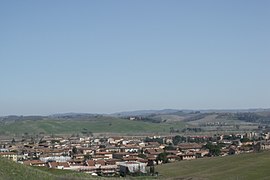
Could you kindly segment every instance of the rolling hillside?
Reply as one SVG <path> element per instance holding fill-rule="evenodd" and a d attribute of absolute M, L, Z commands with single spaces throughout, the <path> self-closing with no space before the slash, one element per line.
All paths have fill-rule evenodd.
<path fill-rule="evenodd" d="M 247 111 L 233 112 L 217 112 L 211 111 L 207 112 L 193 111 L 162 110 L 160 111 L 139 111 L 109 115 L 87 114 L 81 114 L 71 113 L 46 116 L 14 116 L 0 117 L 0 135 L 20 135 L 24 133 L 29 132 L 36 134 L 40 133 L 51 134 L 69 134 L 85 132 L 98 133 L 124 133 L 128 134 L 149 133 L 157 133 L 162 134 L 170 133 L 172 128 L 174 128 L 175 132 L 181 132 L 182 129 L 187 127 L 196 128 L 200 128 L 205 132 L 223 131 L 228 132 L 232 130 L 235 131 L 252 131 L 257 129 L 259 125 L 269 126 L 270 122 L 270 111 L 266 110 L 246 112 Z M 130 117 L 132 117 L 136 120 L 129 120 Z M 134 113 L 137 116 L 132 116 Z M 236 127 L 238 124 L 238 130 Z"/>
<path fill-rule="evenodd" d="M 270 179 L 270 173 L 269 169 L 270 165 L 270 152 L 261 152 L 263 153 L 258 153 L 244 154 L 224 157 L 208 158 L 200 159 L 189 161 L 182 161 L 174 163 L 160 165 L 155 168 L 160 173 L 160 179 L 198 179 L 223 180 L 249 180 Z"/>
<path fill-rule="evenodd" d="M 132 121 L 127 119 L 123 119 L 111 117 L 105 117 L 101 116 L 99 117 L 95 117 L 83 119 L 82 118 L 78 119 L 53 119 L 51 118 L 39 120 L 25 120 L 10 122 L 2 122 L 0 125 L 0 131 L 2 135 L 16 134 L 19 135 L 24 133 L 29 132 L 37 134 L 41 132 L 47 134 L 68 134 L 85 132 L 100 133 L 153 133 L 167 133 L 170 131 L 170 127 L 175 127 L 181 129 L 185 124 L 181 122 L 169 123 L 156 123 L 140 121 Z"/>

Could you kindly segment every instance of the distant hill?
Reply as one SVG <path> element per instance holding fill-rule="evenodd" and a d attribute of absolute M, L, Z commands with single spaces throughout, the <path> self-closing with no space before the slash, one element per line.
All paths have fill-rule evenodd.
<path fill-rule="evenodd" d="M 269 128 L 270 124 L 270 109 L 236 110 L 203 110 L 199 111 L 187 110 L 165 109 L 163 110 L 145 110 L 139 111 L 123 112 L 112 114 L 100 114 L 78 113 L 72 113 L 56 114 L 48 116 L 10 116 L 0 117 L 0 135 L 20 135 L 29 132 L 37 134 L 65 134 L 84 133 L 88 134 L 95 133 L 127 133 L 131 134 L 144 133 L 158 133 L 162 134 L 187 132 L 182 129 L 185 128 L 200 128 L 200 131 L 208 132 L 211 131 L 225 131 L 227 132 L 231 130 L 236 131 L 240 129 L 242 132 L 255 130 L 259 127 Z M 236 125 L 242 125 L 237 128 Z"/>
<path fill-rule="evenodd" d="M 50 115 L 47 117 L 56 118 L 73 118 L 88 117 L 94 117 L 100 115 L 98 114 L 82 113 L 62 113 L 60 114 L 56 114 Z"/>
<path fill-rule="evenodd" d="M 259 153 L 243 154 L 223 157 L 207 158 L 199 159 L 188 161 L 182 161 L 174 163 L 160 165 L 155 168 L 160 174 L 159 179 L 171 179 L 194 180 L 203 180 L 207 179 L 212 180 L 230 180 L 234 179 L 243 180 L 249 180 L 270 179 L 270 173 L 269 169 L 270 163 L 270 151 L 266 152 Z"/>
<path fill-rule="evenodd" d="M 0 122 L 0 135 L 10 135 L 15 134 L 20 136 L 25 133 L 44 134 L 78 134 L 107 133 L 123 133 L 127 134 L 148 133 L 169 133 L 171 127 L 174 127 L 180 129 L 184 127 L 184 123 L 176 123 L 172 124 L 168 123 L 156 123 L 141 121 L 132 121 L 128 119 L 124 119 L 115 117 L 97 116 L 93 117 L 84 117 L 75 117 L 77 118 L 69 117 L 54 118 L 52 117 L 45 117 L 41 120 L 32 120 L 8 121 L 4 121 Z"/>
<path fill-rule="evenodd" d="M 128 116 L 145 116 L 153 114 L 168 114 L 175 113 L 181 110 L 171 109 L 165 109 L 163 110 L 142 110 L 132 111 L 120 112 L 111 114 L 111 115 L 116 116 L 121 116 L 119 117 Z"/>
<path fill-rule="evenodd" d="M 173 114 L 185 114 L 197 112 L 204 113 L 244 113 L 249 112 L 253 113 L 258 112 L 270 112 L 270 109 L 265 109 L 262 108 L 258 109 L 215 109 L 201 110 L 183 109 L 172 109 L 154 110 L 142 110 L 132 111 L 120 112 L 111 114 L 109 115 L 118 116 L 143 116 L 157 114 L 155 115 Z"/>

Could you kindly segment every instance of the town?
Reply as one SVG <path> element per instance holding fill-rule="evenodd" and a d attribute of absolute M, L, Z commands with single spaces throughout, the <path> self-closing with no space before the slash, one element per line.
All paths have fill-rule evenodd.
<path fill-rule="evenodd" d="M 88 173 L 94 176 L 112 176 L 116 177 L 129 175 L 136 176 L 158 176 L 159 174 L 155 169 L 155 167 L 165 163 L 174 163 L 175 161 L 194 160 L 198 158 L 210 158 L 214 156 L 219 156 L 236 155 L 242 153 L 246 153 L 257 152 L 270 149 L 270 133 L 266 131 L 264 132 L 252 132 L 241 134 L 216 134 L 212 136 L 185 136 L 178 134 L 173 134 L 165 136 L 116 136 L 118 137 L 94 136 L 93 134 L 85 136 L 79 134 L 70 136 L 46 135 L 33 137 L 26 133 L 22 138 L 1 139 L 0 144 L 0 156 L 28 166 L 39 166 L 58 169 L 78 171 L 84 173 Z"/>

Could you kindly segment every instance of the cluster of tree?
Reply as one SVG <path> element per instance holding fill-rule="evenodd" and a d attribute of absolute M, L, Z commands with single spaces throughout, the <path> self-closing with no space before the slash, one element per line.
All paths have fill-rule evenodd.
<path fill-rule="evenodd" d="M 210 138 L 206 139 L 201 137 L 189 138 L 188 136 L 188 142 L 193 143 L 204 143 L 208 141 L 209 139 Z"/>
<path fill-rule="evenodd" d="M 92 136 L 93 136 L 93 133 L 87 129 L 86 128 L 82 128 L 84 129 L 80 132 L 85 136 L 89 136 L 87 137 Z"/>
<path fill-rule="evenodd" d="M 164 150 L 166 151 L 167 150 L 176 150 L 177 148 L 172 145 L 168 145 L 170 146 L 165 146 Z"/>
<path fill-rule="evenodd" d="M 223 144 L 213 144 L 209 142 L 205 145 L 204 144 L 204 148 L 209 149 L 209 155 L 212 156 L 219 156 L 221 152 L 221 148 L 223 147 Z"/>
<path fill-rule="evenodd" d="M 184 132 L 201 132 L 204 131 L 200 128 L 185 128 L 181 131 Z"/>
<path fill-rule="evenodd" d="M 262 116 L 256 113 L 252 112 L 243 112 L 241 113 L 223 113 L 218 115 L 217 118 L 221 118 L 232 119 L 239 120 L 247 122 L 260 123 L 270 123 L 270 117 L 268 116 Z"/>
<path fill-rule="evenodd" d="M 22 121 L 29 120 L 33 121 L 34 120 L 43 120 L 43 119 L 48 117 L 46 116 L 12 116 L 14 115 L 10 116 L 2 117 L 1 116 L 0 121 L 13 122 Z"/>
<path fill-rule="evenodd" d="M 168 163 L 168 157 L 167 159 L 168 153 L 164 152 L 162 153 L 161 153 L 157 156 L 157 160 L 160 161 L 162 161 L 162 163 Z"/>
<path fill-rule="evenodd" d="M 242 142 L 240 143 L 251 142 L 251 141 L 249 138 L 245 137 L 239 140 Z"/>
<path fill-rule="evenodd" d="M 180 130 L 178 129 L 173 128 L 175 127 L 170 127 L 170 133 L 180 133 Z"/>
<path fill-rule="evenodd" d="M 233 134 L 231 135 L 225 135 L 224 134 L 223 139 L 228 140 L 236 140 L 240 138 Z"/>
<path fill-rule="evenodd" d="M 159 144 L 163 144 L 164 140 L 163 142 L 163 138 L 152 138 L 146 137 L 144 141 L 147 142 L 158 142 Z"/>
<path fill-rule="evenodd" d="M 176 145 L 180 143 L 187 143 L 185 142 L 194 143 L 204 143 L 210 140 L 208 137 L 208 139 L 201 137 L 190 137 L 180 136 L 178 135 L 172 138 L 173 141 L 173 144 Z"/>
<path fill-rule="evenodd" d="M 195 115 L 190 117 L 189 117 L 183 120 L 186 122 L 194 121 L 202 119 L 209 115 L 209 113 L 200 113 L 199 111 L 196 113 L 191 113 Z"/>
<path fill-rule="evenodd" d="M 261 119 L 263 118 L 257 114 L 253 113 L 237 113 L 233 115 L 235 116 L 234 117 L 238 119 L 239 120 L 249 122 L 257 122 Z"/>
<path fill-rule="evenodd" d="M 172 138 L 174 146 L 175 145 L 179 145 L 177 144 L 182 143 L 187 142 L 187 138 L 186 137 L 177 135 L 178 136 L 175 136 Z"/>
<path fill-rule="evenodd" d="M 125 117 L 120 117 L 123 119 L 129 119 L 133 118 L 134 121 L 142 121 L 146 122 L 157 123 L 166 122 L 166 120 L 162 120 L 160 117 L 156 117 L 153 115 L 149 115 L 147 116 L 135 116 L 129 117 L 131 116 Z"/>

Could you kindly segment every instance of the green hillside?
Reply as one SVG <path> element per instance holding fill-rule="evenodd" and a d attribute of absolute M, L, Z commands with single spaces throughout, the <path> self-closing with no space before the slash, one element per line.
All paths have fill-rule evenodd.
<path fill-rule="evenodd" d="M 32 120 L 26 120 L 18 121 L 7 123 L 0 123 L 0 132 L 3 134 L 17 134 L 19 135 L 26 132 L 39 133 L 43 132 L 49 134 L 67 134 L 85 132 L 102 133 L 106 133 L 110 132 L 115 133 L 168 133 L 171 127 L 182 129 L 184 123 L 180 122 L 170 123 L 156 123 L 140 121 L 132 121 L 125 119 L 116 118 L 110 117 L 96 117 L 98 118 L 80 119 L 54 119 Z"/>
<path fill-rule="evenodd" d="M 156 169 L 159 173 L 161 179 L 170 179 L 168 178 L 177 179 L 197 179 L 230 180 L 247 180 L 270 179 L 270 170 L 269 172 L 270 164 L 270 152 L 264 152 L 260 153 L 244 154 L 238 155 L 222 157 L 210 158 L 199 159 L 190 161 L 182 161 L 174 163 L 169 164 L 165 164 L 157 166 Z"/>
<path fill-rule="evenodd" d="M 0 180 L 37 180 L 35 179 L 41 180 L 68 179 L 66 180 L 77 179 L 88 179 L 93 177 L 87 174 L 77 172 L 60 170 L 44 168 L 36 168 L 19 164 L 16 163 L 6 159 L 0 158 Z"/>

